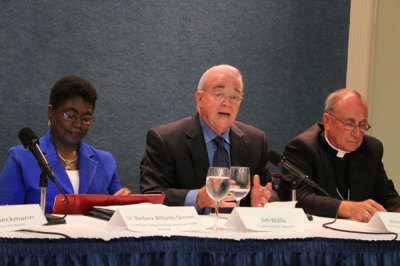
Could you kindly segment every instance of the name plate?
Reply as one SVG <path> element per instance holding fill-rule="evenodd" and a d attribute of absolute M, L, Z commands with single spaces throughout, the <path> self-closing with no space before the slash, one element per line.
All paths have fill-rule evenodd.
<path fill-rule="evenodd" d="M 240 229 L 245 229 L 257 231 L 301 231 L 309 228 L 310 224 L 302 208 L 262 208 L 240 207 L 234 209 L 226 224 L 227 227 L 237 227 Z"/>
<path fill-rule="evenodd" d="M 143 232 L 166 231 L 186 231 L 201 230 L 205 228 L 201 223 L 197 212 L 194 207 L 167 207 L 164 206 L 160 207 L 124 207 L 118 208 L 110 220 L 108 225 L 121 227 L 133 231 Z"/>
<path fill-rule="evenodd" d="M 42 225 L 48 223 L 39 205 L 37 204 L 27 204 L 25 205 L 10 205 L 0 206 L 0 232 L 20 230 Z"/>
<path fill-rule="evenodd" d="M 400 213 L 394 212 L 376 212 L 372 219 L 368 222 L 367 226 L 386 230 L 390 232 L 400 233 Z"/>

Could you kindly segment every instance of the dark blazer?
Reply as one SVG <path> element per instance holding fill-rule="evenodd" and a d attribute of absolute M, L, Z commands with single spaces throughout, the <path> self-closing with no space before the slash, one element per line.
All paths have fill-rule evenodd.
<path fill-rule="evenodd" d="M 209 165 L 207 150 L 199 117 L 199 113 L 195 115 L 167 124 L 155 127 L 148 131 L 144 156 L 140 166 L 141 170 L 140 187 L 142 193 L 149 191 L 161 191 L 165 192 L 166 196 L 164 204 L 172 206 L 182 206 L 189 190 L 198 189 L 205 185 L 207 172 Z M 249 166 L 252 177 L 255 174 L 260 174 L 261 184 L 265 185 L 268 176 L 267 155 L 267 139 L 265 133 L 260 130 L 248 125 L 235 121 L 230 130 L 231 150 L 231 161 L 233 166 Z M 249 196 L 242 200 L 244 205 L 250 206 Z"/>
<path fill-rule="evenodd" d="M 0 205 L 9 204 L 40 204 L 40 192 L 39 181 L 41 170 L 33 154 L 21 145 L 19 145 L 9 149 L 7 161 L 0 175 Z M 81 141 L 79 147 L 79 194 L 107 194 L 111 195 L 118 191 L 121 187 L 118 175 L 115 161 L 111 154 L 102 150 L 98 150 L 88 145 Z M 51 166 L 57 181 L 66 194 L 74 194 L 73 188 L 69 178 L 59 158 L 55 147 L 50 135 L 50 130 L 46 135 L 39 140 L 41 150 Z M 61 193 L 54 183 L 49 180 L 46 192 L 46 213 L 52 213 L 55 196 Z"/>
<path fill-rule="evenodd" d="M 297 185 L 297 196 L 298 206 L 303 208 L 305 212 L 321 216 L 334 217 L 341 200 L 336 190 L 336 180 L 333 165 L 328 153 L 332 149 L 326 141 L 323 134 L 324 128 L 320 122 L 313 126 L 290 141 L 285 148 L 284 153 L 286 158 L 305 173 L 325 190 L 332 198 L 325 197 L 322 192 L 312 188 L 308 185 L 302 182 Z M 362 144 L 356 151 L 346 154 L 349 158 L 348 167 L 348 173 L 351 201 L 363 201 L 367 199 L 373 199 L 388 210 L 392 210 L 400 206 L 400 198 L 397 193 L 391 180 L 388 179 L 382 163 L 383 147 L 382 143 L 374 137 L 365 135 Z M 279 192 L 280 198 L 288 200 L 290 185 L 283 180 L 280 185 Z M 289 178 L 287 173 L 282 172 L 283 178 Z"/>

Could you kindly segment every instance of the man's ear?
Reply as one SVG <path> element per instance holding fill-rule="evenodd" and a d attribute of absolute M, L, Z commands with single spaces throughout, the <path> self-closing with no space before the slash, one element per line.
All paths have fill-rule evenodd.
<path fill-rule="evenodd" d="M 323 124 L 326 131 L 327 128 L 328 130 L 330 125 L 329 121 L 330 122 L 332 118 L 328 113 L 324 113 L 323 117 L 322 118 Z"/>
<path fill-rule="evenodd" d="M 196 105 L 199 106 L 200 106 L 201 102 L 202 102 L 203 94 L 204 93 L 202 93 L 198 91 L 197 91 L 195 95 L 196 101 Z"/>

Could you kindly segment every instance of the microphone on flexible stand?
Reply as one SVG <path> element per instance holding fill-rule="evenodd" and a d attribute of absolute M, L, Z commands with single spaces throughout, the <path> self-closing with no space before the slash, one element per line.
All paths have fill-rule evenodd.
<path fill-rule="evenodd" d="M 292 196 L 292 201 L 296 201 L 296 181 L 302 182 L 303 181 L 310 185 L 312 187 L 320 191 L 326 195 L 326 196 L 331 197 L 325 190 L 320 187 L 317 183 L 312 180 L 304 173 L 299 169 L 292 164 L 281 154 L 277 151 L 277 150 L 273 149 L 268 153 L 267 157 L 269 161 L 280 168 L 288 170 L 295 178 L 283 178 L 285 181 L 292 182 L 292 191 L 291 198 Z M 310 214 L 306 214 L 307 218 L 312 221 L 312 217 Z M 337 215 L 337 209 L 336 211 L 336 217 Z"/>
<path fill-rule="evenodd" d="M 287 170 L 300 182 L 304 181 L 305 182 L 312 187 L 320 191 L 324 194 L 329 197 L 331 197 L 330 195 L 307 175 L 288 161 L 285 157 L 276 150 L 272 149 L 268 154 L 267 157 L 270 162 L 279 167 Z M 293 180 L 289 178 L 289 180 L 287 179 L 283 179 L 286 181 L 291 181 Z"/>
<path fill-rule="evenodd" d="M 39 146 L 39 143 L 38 138 L 33 131 L 29 128 L 24 128 L 19 132 L 18 136 L 21 142 L 25 148 L 31 151 L 38 162 L 39 167 L 41 168 L 43 173 L 47 176 L 54 182 L 56 182 L 55 177 L 55 176 L 50 165 L 41 150 Z"/>
<path fill-rule="evenodd" d="M 38 163 L 38 164 L 42 171 L 40 178 L 39 185 L 41 190 L 40 206 L 44 214 L 45 213 L 46 197 L 46 189 L 48 185 L 47 178 L 48 176 L 51 180 L 65 196 L 67 201 L 67 211 L 64 217 L 59 217 L 47 214 L 45 215 L 48 221 L 47 225 L 58 224 L 62 224 L 66 223 L 65 218 L 69 211 L 69 203 L 68 199 L 65 195 L 65 193 L 62 189 L 57 182 L 53 171 L 51 167 L 43 153 L 40 148 L 38 138 L 33 131 L 29 128 L 24 128 L 19 131 L 18 137 L 25 148 L 32 152 Z"/>
<path fill-rule="evenodd" d="M 292 164 L 281 154 L 276 150 L 272 149 L 267 155 L 268 160 L 278 167 L 286 169 L 296 177 L 294 178 L 301 182 L 303 181 L 312 187 L 320 191 L 329 198 L 333 198 L 315 182 L 311 179 L 303 172 Z M 338 209 L 336 206 L 336 214 L 334 220 L 323 224 L 322 227 L 333 230 L 343 232 L 362 234 L 371 234 L 382 235 L 386 234 L 395 235 L 394 241 L 397 239 L 398 234 L 394 232 L 368 232 L 348 230 L 340 229 L 329 226 L 334 223 L 335 223 L 338 217 Z M 309 220 L 312 220 L 312 215 L 306 214 Z M 284 178 L 285 181 L 293 181 L 290 179 Z"/>

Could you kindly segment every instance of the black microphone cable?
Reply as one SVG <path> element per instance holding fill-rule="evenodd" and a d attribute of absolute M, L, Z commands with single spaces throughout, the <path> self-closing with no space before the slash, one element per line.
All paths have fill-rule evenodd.
<path fill-rule="evenodd" d="M 56 235 L 61 236 L 67 239 L 70 239 L 71 237 L 65 234 L 57 232 L 50 232 L 40 231 L 24 229 L 18 230 L 20 232 L 37 233 L 41 234 L 45 234 Z"/>
<path fill-rule="evenodd" d="M 62 188 L 61 187 L 55 179 L 54 185 L 55 184 L 56 186 L 60 191 L 63 195 L 67 205 L 65 213 L 63 217 L 56 217 L 58 216 L 51 215 L 52 219 L 61 220 L 59 221 L 64 220 L 64 222 L 66 217 L 69 213 L 70 205 L 69 200 L 66 194 Z M 47 217 L 50 215 L 46 215 Z"/>
<path fill-rule="evenodd" d="M 337 221 L 338 217 L 338 209 L 336 206 L 336 213 L 335 217 L 333 221 L 322 224 L 322 227 L 328 229 L 334 230 L 335 231 L 351 233 L 367 234 L 374 235 L 394 235 L 394 239 L 391 240 L 397 240 L 398 236 L 398 233 L 392 232 L 372 232 L 358 231 L 335 228 L 330 226 L 328 226 L 333 224 Z M 331 196 L 328 197 L 332 198 Z"/>
<path fill-rule="evenodd" d="M 289 162 L 288 162 L 286 158 L 276 150 L 272 149 L 267 155 L 268 161 L 272 162 L 275 165 L 281 168 L 285 167 L 287 170 L 293 174 L 294 178 L 296 178 L 301 182 L 303 181 L 315 189 L 316 189 L 323 193 L 326 197 L 333 198 L 329 194 L 316 183 L 312 180 L 305 174 L 298 169 Z M 336 222 L 338 218 L 338 208 L 336 205 L 335 217 L 333 221 L 322 224 L 322 228 L 330 229 L 336 231 L 351 233 L 367 234 L 374 235 L 395 235 L 393 240 L 397 240 L 398 236 L 398 233 L 392 232 L 372 232 L 358 231 L 342 229 L 335 228 L 330 226 Z"/>

